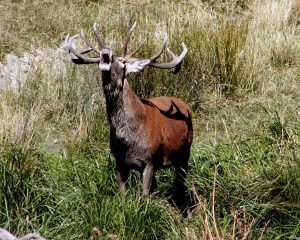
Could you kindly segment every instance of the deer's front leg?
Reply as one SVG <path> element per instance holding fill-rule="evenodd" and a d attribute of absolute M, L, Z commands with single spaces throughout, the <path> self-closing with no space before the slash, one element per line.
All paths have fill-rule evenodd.
<path fill-rule="evenodd" d="M 143 171 L 143 194 L 144 196 L 148 196 L 149 195 L 152 182 L 154 175 L 154 168 L 152 164 L 147 164 Z"/>
<path fill-rule="evenodd" d="M 128 167 L 124 164 L 117 163 L 116 169 L 116 173 L 118 181 L 119 189 L 122 196 L 126 195 L 125 194 L 126 187 L 125 185 L 127 181 L 129 173 L 129 171 Z"/>

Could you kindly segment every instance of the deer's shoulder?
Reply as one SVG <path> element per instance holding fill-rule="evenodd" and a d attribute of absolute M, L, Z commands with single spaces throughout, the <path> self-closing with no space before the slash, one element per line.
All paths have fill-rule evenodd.
<path fill-rule="evenodd" d="M 165 115 L 170 116 L 182 115 L 186 118 L 191 118 L 191 112 L 189 106 L 181 100 L 177 98 L 173 97 L 168 97 L 164 96 L 162 97 L 158 97 L 147 99 L 141 98 L 141 101 L 145 104 L 153 107 L 158 109 L 159 111 Z"/>

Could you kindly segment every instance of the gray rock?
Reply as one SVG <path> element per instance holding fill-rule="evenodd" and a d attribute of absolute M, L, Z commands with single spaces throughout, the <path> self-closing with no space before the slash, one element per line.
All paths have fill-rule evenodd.
<path fill-rule="evenodd" d="M 25 52 L 22 56 L 19 57 L 12 53 L 6 55 L 5 63 L 0 63 L 0 90 L 9 88 L 16 89 L 20 88 L 29 76 L 30 72 L 32 72 L 42 66 L 45 68 L 46 66 L 49 67 L 51 72 L 54 76 L 64 74 L 67 70 L 67 61 L 68 55 L 64 47 L 64 42 L 59 48 L 55 49 L 38 49 L 33 53 L 29 53 Z"/>
<path fill-rule="evenodd" d="M 0 228 L 0 240 L 47 240 L 39 234 L 37 233 L 31 233 L 23 237 L 19 238 L 16 237 L 11 234 L 11 233 L 4 229 Z"/>

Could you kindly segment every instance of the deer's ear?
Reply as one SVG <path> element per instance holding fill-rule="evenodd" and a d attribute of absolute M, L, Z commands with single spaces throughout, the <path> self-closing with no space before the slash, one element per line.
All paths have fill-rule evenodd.
<path fill-rule="evenodd" d="M 137 60 L 133 62 L 127 62 L 126 65 L 126 73 L 139 72 L 143 70 L 150 62 L 150 60 L 149 59 L 145 59 L 143 60 Z"/>

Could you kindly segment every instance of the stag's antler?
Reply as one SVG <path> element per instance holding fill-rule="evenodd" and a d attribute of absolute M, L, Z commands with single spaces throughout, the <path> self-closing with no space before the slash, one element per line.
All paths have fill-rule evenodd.
<path fill-rule="evenodd" d="M 128 43 L 133 32 L 136 26 L 136 21 L 135 21 L 129 31 L 123 42 L 123 45 L 121 51 L 121 56 L 125 58 L 125 59 L 128 64 L 132 64 L 134 65 L 128 68 L 135 72 L 140 71 L 147 66 L 163 69 L 170 69 L 175 67 L 174 73 L 176 73 L 180 70 L 182 61 L 187 53 L 187 48 L 183 42 L 182 45 L 183 50 L 179 56 L 175 55 L 171 50 L 167 48 L 167 51 L 173 59 L 167 63 L 161 63 L 155 62 L 162 54 L 166 48 L 168 40 L 168 36 L 165 32 L 164 40 L 160 48 L 154 55 L 147 59 L 138 59 L 133 57 L 137 52 L 141 50 L 145 43 L 146 39 L 130 54 L 127 54 Z M 82 30 L 80 35 L 78 35 L 71 37 L 67 36 L 65 42 L 67 47 L 71 53 L 71 58 L 74 63 L 81 64 L 100 63 L 101 59 L 101 51 L 106 48 L 104 39 L 102 34 L 98 30 L 96 23 L 94 23 L 93 27 L 93 31 L 98 41 L 98 45 L 99 49 L 96 48 L 86 36 L 83 30 Z M 73 40 L 78 37 L 82 38 L 88 47 L 80 52 L 76 50 L 75 44 L 73 44 Z M 85 54 L 92 51 L 96 52 L 97 56 L 93 57 L 89 57 L 84 55 Z"/>
<path fill-rule="evenodd" d="M 183 49 L 182 53 L 178 56 L 176 56 L 168 47 L 167 50 L 170 55 L 171 55 L 172 59 L 172 61 L 168 63 L 156 63 L 152 61 L 149 65 L 153 67 L 164 69 L 169 69 L 175 67 L 182 62 L 182 61 L 187 53 L 187 48 L 184 43 L 182 43 L 182 47 Z"/>
<path fill-rule="evenodd" d="M 101 33 L 101 32 L 98 31 L 96 21 L 93 25 L 93 31 L 98 41 L 99 49 L 101 49 L 105 48 L 105 42 L 103 37 Z"/>
<path fill-rule="evenodd" d="M 136 26 L 136 21 L 135 21 L 129 31 L 126 37 L 123 42 L 123 45 L 121 51 L 121 56 L 124 57 L 125 57 L 125 56 L 127 52 L 127 46 L 130 39 L 131 35 L 133 32 Z"/>
<path fill-rule="evenodd" d="M 100 55 L 100 51 L 95 47 L 94 46 L 89 40 L 89 38 L 88 40 L 83 30 L 81 30 L 81 35 L 80 35 L 81 37 L 89 47 L 89 48 L 93 50 Z"/>
<path fill-rule="evenodd" d="M 141 50 L 144 45 L 146 41 L 146 39 L 144 39 L 142 43 L 130 54 L 126 55 L 127 58 L 132 58 L 135 54 Z"/>
<path fill-rule="evenodd" d="M 96 48 L 89 40 L 86 36 L 83 30 L 81 30 L 81 34 L 80 35 L 76 35 L 72 37 L 67 36 L 65 40 L 66 45 L 70 52 L 72 53 L 71 58 L 74 63 L 81 64 L 99 63 L 101 59 L 100 57 L 100 53 L 103 48 L 105 48 L 105 43 L 102 34 L 98 31 L 96 23 L 94 23 L 93 27 L 93 31 L 98 41 L 99 49 Z M 76 49 L 75 44 L 73 44 L 73 40 L 78 37 L 82 38 L 89 48 L 83 50 L 79 52 Z M 91 51 L 93 51 L 92 50 L 97 53 L 97 57 L 89 57 L 82 55 Z"/>
<path fill-rule="evenodd" d="M 157 68 L 163 69 L 167 69 L 174 68 L 175 66 L 175 71 L 174 69 L 173 73 L 176 74 L 180 71 L 182 62 L 187 53 L 187 48 L 184 43 L 182 43 L 182 47 L 183 49 L 182 53 L 178 56 L 176 56 L 168 47 L 167 50 L 170 55 L 171 55 L 172 59 L 172 61 L 168 63 L 158 63 L 152 62 L 148 65 Z"/>
<path fill-rule="evenodd" d="M 128 33 L 127 37 L 125 38 L 124 43 L 122 49 L 122 55 L 127 61 L 128 62 L 140 61 L 139 68 L 142 69 L 147 66 L 151 66 L 156 68 L 165 69 L 170 69 L 175 67 L 175 71 L 173 73 L 177 74 L 181 68 L 181 64 L 183 60 L 187 53 L 187 49 L 184 43 L 182 43 L 183 50 L 181 54 L 178 56 L 174 54 L 171 50 L 167 48 L 168 53 L 169 53 L 172 58 L 172 61 L 167 63 L 157 63 L 156 61 L 162 54 L 166 48 L 167 43 L 168 41 L 168 37 L 167 33 L 164 33 L 165 35 L 163 43 L 161 47 L 158 51 L 158 52 L 148 59 L 139 60 L 131 57 L 135 54 L 143 47 L 145 40 L 142 43 L 132 54 L 126 55 L 127 49 L 127 45 L 129 41 L 130 37 L 134 30 L 136 26 L 136 22 L 135 21 L 133 25 L 131 28 Z"/>
<path fill-rule="evenodd" d="M 65 40 L 65 43 L 67 47 L 72 54 L 71 53 L 71 58 L 74 63 L 81 64 L 99 63 L 101 59 L 100 60 L 100 56 L 96 57 L 88 57 L 83 55 L 95 49 L 91 47 L 84 50 L 80 52 L 77 51 L 75 45 L 72 41 L 76 38 L 80 37 L 78 36 L 80 35 L 76 35 L 70 38 L 68 34 Z M 96 52 L 98 52 L 97 50 Z"/>

